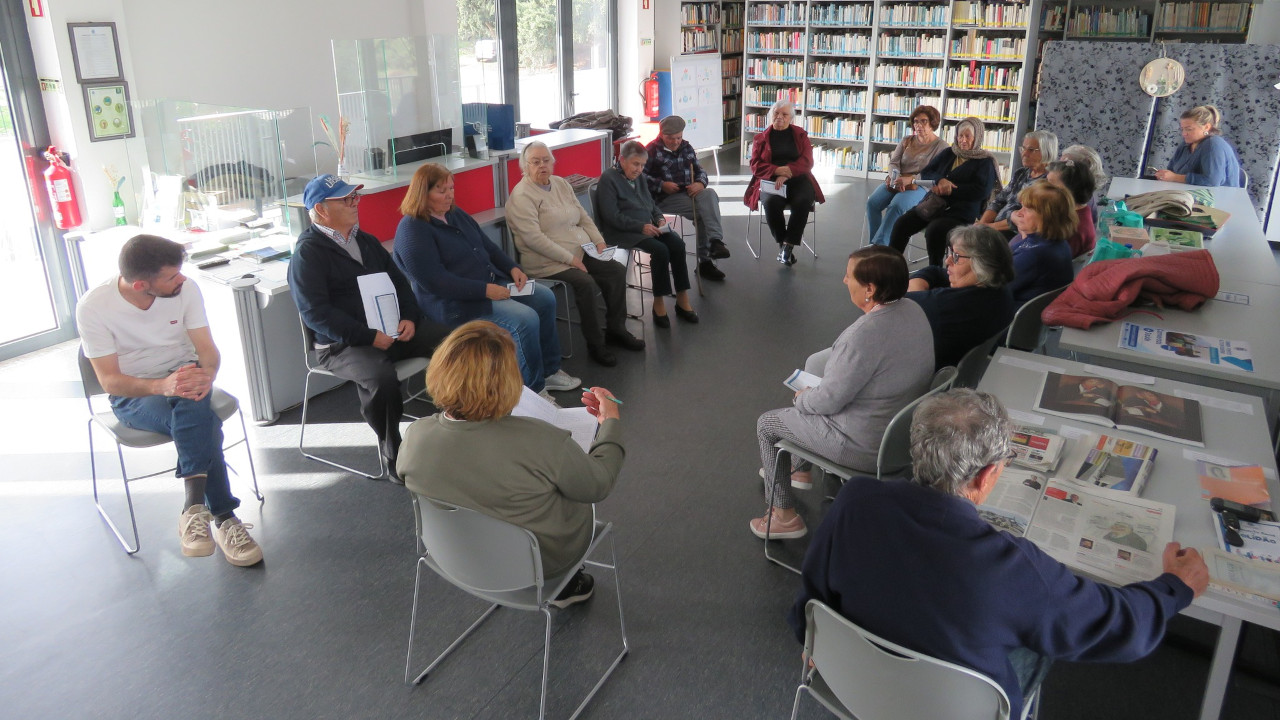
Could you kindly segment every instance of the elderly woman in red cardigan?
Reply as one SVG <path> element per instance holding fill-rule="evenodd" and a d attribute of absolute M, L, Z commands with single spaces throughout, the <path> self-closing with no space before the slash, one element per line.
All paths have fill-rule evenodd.
<path fill-rule="evenodd" d="M 813 149 L 806 131 L 793 123 L 794 105 L 780 99 L 770 110 L 770 126 L 754 137 L 750 157 L 751 180 L 743 202 L 754 211 L 763 194 L 764 215 L 774 239 L 781 246 L 776 260 L 786 267 L 796 263 L 795 247 L 801 243 L 804 230 L 815 202 L 824 202 L 825 198 L 811 171 L 813 167 Z M 789 223 L 784 217 L 784 207 L 792 209 Z"/>

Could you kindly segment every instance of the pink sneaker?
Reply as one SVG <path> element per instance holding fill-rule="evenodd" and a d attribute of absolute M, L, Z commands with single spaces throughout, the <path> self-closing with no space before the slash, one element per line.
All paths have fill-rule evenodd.
<path fill-rule="evenodd" d="M 751 530 L 758 538 L 779 540 L 801 538 L 807 534 L 807 528 L 804 521 L 798 514 L 788 521 L 779 520 L 775 511 L 771 510 L 766 515 L 750 521 Z M 772 524 L 769 525 L 769 514 L 773 514 Z M 766 526 L 768 526 L 768 534 L 766 535 Z"/>

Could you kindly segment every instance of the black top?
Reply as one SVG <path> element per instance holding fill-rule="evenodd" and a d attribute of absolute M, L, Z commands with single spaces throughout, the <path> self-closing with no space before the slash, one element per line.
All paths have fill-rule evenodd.
<path fill-rule="evenodd" d="M 929 290 L 909 292 L 905 295 L 919 304 L 925 312 L 933 330 L 936 368 L 955 366 L 968 351 L 985 341 L 1010 324 L 1017 308 L 1008 287 L 994 288 L 975 286 L 951 289 L 946 271 L 941 267 L 929 266 L 911 275 L 925 280 L 931 285 Z"/>
<path fill-rule="evenodd" d="M 799 152 L 794 137 L 794 133 L 786 132 L 774 132 L 769 134 L 769 139 L 771 154 L 771 163 L 778 166 L 786 165 L 799 159 Z"/>
<path fill-rule="evenodd" d="M 939 216 L 955 219 L 968 224 L 978 219 L 998 180 L 996 169 L 993 161 L 990 157 L 966 161 L 953 168 L 956 157 L 953 150 L 949 147 L 940 152 L 920 174 L 920 178 L 927 180 L 949 179 L 957 187 L 947 196 L 948 206 Z"/>

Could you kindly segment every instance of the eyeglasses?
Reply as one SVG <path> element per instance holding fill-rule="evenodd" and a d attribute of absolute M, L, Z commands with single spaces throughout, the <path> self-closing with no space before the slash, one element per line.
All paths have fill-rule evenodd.
<path fill-rule="evenodd" d="M 918 125 L 927 125 L 931 123 L 928 118 L 921 117 L 919 118 L 915 118 L 910 121 L 913 126 Z"/>
<path fill-rule="evenodd" d="M 958 253 L 952 248 L 948 248 L 945 255 L 945 259 L 953 263 L 957 263 L 961 260 L 966 259 L 971 259 L 972 256 Z"/>
<path fill-rule="evenodd" d="M 1001 460 L 1007 463 L 1011 462 L 1017 458 L 1017 451 L 1011 449 L 1001 456 L 1000 460 Z"/>
<path fill-rule="evenodd" d="M 330 198 L 325 201 L 328 202 L 341 202 L 349 207 L 353 207 L 357 205 L 362 197 L 361 193 L 355 192 L 339 198 Z"/>
<path fill-rule="evenodd" d="M 1040 147 L 1032 147 L 1020 146 L 1019 150 L 1023 153 L 1028 153 L 1040 152 Z"/>

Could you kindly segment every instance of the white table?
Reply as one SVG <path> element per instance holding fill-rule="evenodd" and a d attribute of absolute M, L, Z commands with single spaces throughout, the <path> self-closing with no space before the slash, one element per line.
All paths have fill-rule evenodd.
<path fill-rule="evenodd" d="M 1205 244 L 1213 257 L 1224 283 L 1231 278 L 1280 286 L 1280 270 L 1248 194 L 1241 188 L 1212 187 L 1215 207 L 1230 213 L 1228 221 L 1211 239 L 1206 237 Z M 1196 188 L 1186 184 L 1127 178 L 1114 178 L 1107 195 L 1114 199 L 1122 199 L 1125 195 L 1138 194 L 1158 190 L 1187 190 Z"/>
<path fill-rule="evenodd" d="M 1173 308 L 1151 308 L 1151 312 L 1136 312 L 1122 320 L 1096 325 L 1088 331 L 1063 327 L 1058 348 L 1076 353 L 1078 359 L 1141 373 L 1148 373 L 1186 382 L 1253 395 L 1263 399 L 1269 425 L 1274 435 L 1277 409 L 1280 405 L 1280 324 L 1276 316 L 1276 308 L 1280 306 L 1280 286 L 1245 281 L 1235 278 L 1223 278 L 1220 290 L 1249 295 L 1249 305 L 1213 299 L 1191 312 Z M 1250 372 L 1230 365 L 1211 365 L 1173 356 L 1143 353 L 1119 347 L 1120 334 L 1125 321 L 1147 326 L 1248 343 L 1253 356 L 1254 370 Z"/>
<path fill-rule="evenodd" d="M 978 388 L 996 395 L 1011 412 L 1016 422 L 1027 422 L 1055 429 L 1076 428 L 1128 437 L 1159 449 L 1153 473 L 1141 497 L 1177 506 L 1174 539 L 1186 546 L 1201 548 L 1216 547 L 1212 512 L 1201 498 L 1195 465 L 1187 453 L 1198 453 L 1222 460 L 1263 466 L 1272 498 L 1280 499 L 1280 490 L 1261 402 L 1258 398 L 1160 378 L 1147 387 L 1163 393 L 1188 392 L 1201 397 L 1204 449 L 1133 433 L 1119 431 L 1033 411 L 1045 371 L 1050 370 L 1075 374 L 1088 374 L 1083 363 L 1006 349 L 998 350 Z M 1243 621 L 1280 631 L 1280 610 L 1252 604 L 1210 589 L 1184 611 L 1185 615 L 1221 626 L 1210 669 L 1200 716 L 1205 720 L 1219 718 Z M 1067 474 L 1082 461 L 1087 451 L 1085 443 L 1074 440 L 1057 473 Z M 1211 403 L 1231 403 L 1231 410 Z"/>

